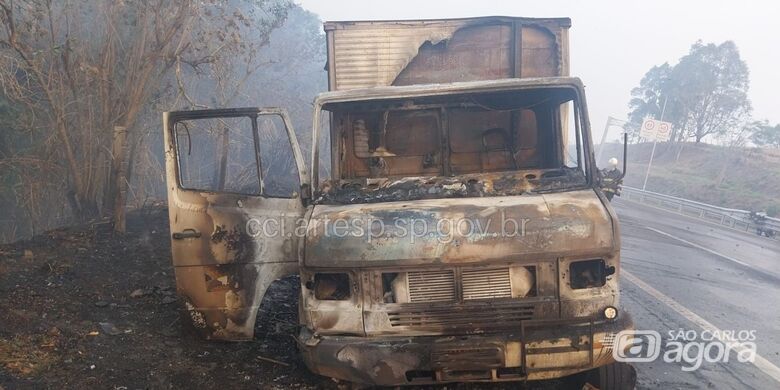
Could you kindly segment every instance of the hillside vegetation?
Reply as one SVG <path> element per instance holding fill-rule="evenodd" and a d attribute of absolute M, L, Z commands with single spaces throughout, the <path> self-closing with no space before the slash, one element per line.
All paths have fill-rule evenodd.
<path fill-rule="evenodd" d="M 739 148 L 729 149 L 725 147 L 700 143 L 684 143 L 678 160 L 678 152 L 681 144 L 669 143 L 658 143 L 646 189 L 652 191 L 726 207 L 767 212 L 771 216 L 780 216 L 780 149 L 764 148 Z M 642 187 L 653 143 L 630 144 L 628 155 L 628 173 L 625 180 L 625 185 L 638 188 Z M 622 146 L 615 143 L 606 145 L 598 165 L 604 167 L 609 157 L 622 157 Z"/>

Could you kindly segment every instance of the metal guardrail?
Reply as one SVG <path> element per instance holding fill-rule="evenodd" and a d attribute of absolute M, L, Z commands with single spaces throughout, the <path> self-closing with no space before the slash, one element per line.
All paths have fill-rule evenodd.
<path fill-rule="evenodd" d="M 745 210 L 725 208 L 691 200 L 639 189 L 623 185 L 622 189 L 621 198 L 645 204 L 662 209 L 714 223 L 733 229 L 752 233 L 756 233 L 757 226 L 750 216 L 750 212 Z M 777 239 L 780 234 L 780 219 L 767 217 L 764 227 L 773 230 Z"/>

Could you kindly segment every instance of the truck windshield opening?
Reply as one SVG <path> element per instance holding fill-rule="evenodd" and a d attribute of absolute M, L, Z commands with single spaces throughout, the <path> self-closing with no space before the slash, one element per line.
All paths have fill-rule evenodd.
<path fill-rule="evenodd" d="M 539 174 L 519 175 L 524 180 L 538 176 L 577 177 L 576 183 L 584 183 L 587 171 L 583 151 L 578 97 L 575 89 L 564 87 L 542 87 L 528 89 L 462 94 L 420 96 L 405 98 L 379 99 L 326 105 L 322 108 L 331 113 L 331 140 L 340 140 L 334 143 L 334 165 L 338 170 L 332 178 L 354 186 L 382 179 L 395 180 L 417 177 L 453 178 L 483 174 L 500 174 L 511 175 L 530 170 L 545 171 Z"/>
<path fill-rule="evenodd" d="M 391 177 L 454 175 L 497 172 L 527 169 L 579 168 L 581 163 L 577 157 L 577 125 L 580 119 L 574 118 L 576 94 L 569 88 L 542 88 L 527 90 L 476 94 L 373 101 L 335 105 L 326 108 L 332 112 L 335 133 L 333 139 L 342 139 L 339 164 L 342 178 L 349 179 Z"/>

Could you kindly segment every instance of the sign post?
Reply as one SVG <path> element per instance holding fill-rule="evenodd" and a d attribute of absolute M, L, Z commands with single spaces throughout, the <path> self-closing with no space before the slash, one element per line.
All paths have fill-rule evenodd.
<path fill-rule="evenodd" d="M 643 192 L 646 188 L 646 187 L 655 152 L 656 146 L 658 141 L 669 141 L 671 134 L 671 130 L 672 124 L 668 122 L 662 122 L 666 106 L 666 100 L 665 98 L 660 118 L 660 120 L 647 119 L 644 121 L 640 130 L 640 136 L 648 140 L 653 139 L 653 145 L 651 153 L 642 188 Z"/>

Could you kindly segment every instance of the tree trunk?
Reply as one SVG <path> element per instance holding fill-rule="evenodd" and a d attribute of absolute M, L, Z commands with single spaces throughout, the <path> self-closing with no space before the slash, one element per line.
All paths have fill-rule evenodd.
<path fill-rule="evenodd" d="M 72 145 L 68 136 L 67 126 L 62 115 L 57 112 L 56 125 L 57 133 L 59 137 L 61 144 L 64 149 L 67 163 L 73 184 L 73 200 L 72 198 L 75 213 L 79 219 L 85 219 L 93 215 L 96 210 L 92 207 L 96 205 L 88 199 L 87 192 L 81 174 L 80 166 L 75 156 Z"/>
<path fill-rule="evenodd" d="M 136 162 L 135 158 L 139 147 L 139 143 L 142 145 L 143 140 L 142 139 L 138 142 L 128 141 L 128 147 L 129 151 L 127 160 L 127 167 L 125 171 L 125 182 L 128 190 L 133 196 L 134 191 L 130 183 L 132 183 L 133 179 Z M 127 203 L 129 199 L 125 198 L 125 203 Z"/>
<path fill-rule="evenodd" d="M 126 232 L 125 208 L 126 188 L 127 190 L 126 181 L 127 164 L 125 160 L 127 144 L 126 140 L 127 136 L 126 128 L 121 126 L 115 126 L 113 134 L 112 155 L 111 169 L 109 179 L 110 195 L 110 199 L 113 199 L 113 223 L 114 231 L 122 233 Z"/>

